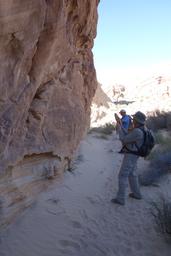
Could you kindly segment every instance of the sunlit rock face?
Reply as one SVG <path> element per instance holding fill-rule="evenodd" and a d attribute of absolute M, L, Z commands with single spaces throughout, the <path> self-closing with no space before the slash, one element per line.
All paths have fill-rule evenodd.
<path fill-rule="evenodd" d="M 109 110 L 112 108 L 112 101 L 105 91 L 103 89 L 101 84 L 99 83 L 98 83 L 95 95 L 94 95 L 91 107 L 91 126 L 94 127 L 104 125 L 106 122 L 107 124 L 106 118 L 108 118 L 108 113 L 112 111 Z M 112 115 L 113 117 L 113 114 Z"/>
<path fill-rule="evenodd" d="M 28 186 L 29 181 L 24 181 L 28 177 L 32 177 L 32 181 L 40 179 L 50 173 L 57 173 L 62 171 L 69 165 L 70 160 L 89 124 L 90 108 L 91 101 L 96 89 L 96 78 L 92 54 L 93 40 L 96 36 L 97 14 L 97 10 L 98 0 L 6 0 L 0 2 L 0 124 L 0 171 L 1 179 L 0 192 L 1 196 L 0 200 L 0 204 L 8 206 L 17 200 L 21 201 L 25 197 L 32 195 L 33 188 Z M 18 197 L 17 189 L 20 188 L 20 196 Z M 6 200 L 6 192 L 8 192 L 8 200 Z M 11 200 L 10 193 L 14 196 Z"/>
<path fill-rule="evenodd" d="M 121 109 L 125 109 L 128 115 L 132 115 L 138 110 L 144 112 L 148 117 L 153 116 L 160 116 L 160 126 L 158 123 L 157 127 L 171 129 L 171 117 L 170 113 L 171 105 L 171 64 L 166 64 L 162 66 L 158 65 L 155 69 L 152 68 L 145 72 L 142 70 L 138 79 L 128 80 L 120 84 L 117 80 L 118 79 L 114 80 L 113 84 L 105 84 L 103 85 L 98 83 L 98 86 L 92 103 L 91 120 L 91 127 L 104 125 L 108 123 L 112 123 L 116 124 L 116 121 L 114 117 L 114 112 L 119 113 Z M 152 120 L 148 122 L 151 129 L 155 130 L 155 122 L 152 126 Z"/>

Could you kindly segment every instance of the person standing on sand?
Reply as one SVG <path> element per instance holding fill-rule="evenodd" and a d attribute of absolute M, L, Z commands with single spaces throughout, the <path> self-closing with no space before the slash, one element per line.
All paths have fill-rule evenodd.
<path fill-rule="evenodd" d="M 122 109 L 121 108 L 120 112 L 119 112 L 122 117 L 121 116 L 121 120 L 119 117 L 116 113 L 114 114 L 116 122 L 117 122 L 117 126 L 116 124 L 117 129 L 116 129 L 118 133 L 119 128 L 118 124 L 119 126 L 120 124 L 124 132 L 127 133 L 130 129 L 132 125 L 132 121 L 130 116 L 128 114 L 127 116 L 126 110 Z"/>
<path fill-rule="evenodd" d="M 138 148 L 142 145 L 144 140 L 144 136 L 143 131 L 139 128 L 144 128 L 146 118 L 145 114 L 139 111 L 133 115 L 133 127 L 132 131 L 125 133 L 125 128 L 124 130 L 122 126 L 118 121 L 118 127 L 119 137 L 123 145 L 122 151 L 121 151 L 124 155 L 123 161 L 120 170 L 118 177 L 119 183 L 118 190 L 116 198 L 115 198 L 110 201 L 117 204 L 123 205 L 125 204 L 127 185 L 128 187 L 128 181 L 130 186 L 131 192 L 129 196 L 136 199 L 142 199 L 138 181 L 138 177 L 136 171 L 137 167 L 137 163 L 139 156 L 128 151 L 130 150 L 134 151 L 138 151 Z"/>

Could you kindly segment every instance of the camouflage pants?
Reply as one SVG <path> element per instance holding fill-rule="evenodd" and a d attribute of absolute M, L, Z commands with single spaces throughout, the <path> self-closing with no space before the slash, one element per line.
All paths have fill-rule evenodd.
<path fill-rule="evenodd" d="M 130 189 L 133 194 L 138 197 L 141 197 L 140 189 L 139 186 L 137 172 L 136 174 L 138 156 L 131 154 L 124 154 L 123 162 L 122 163 L 119 174 L 118 178 L 119 182 L 118 186 L 117 199 L 123 203 L 125 203 L 126 193 L 128 185 L 129 182 Z"/>

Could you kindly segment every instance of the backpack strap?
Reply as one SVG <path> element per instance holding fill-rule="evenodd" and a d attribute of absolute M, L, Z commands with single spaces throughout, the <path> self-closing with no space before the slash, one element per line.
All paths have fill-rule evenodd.
<path fill-rule="evenodd" d="M 121 153 L 131 153 L 137 155 L 139 155 L 138 152 L 140 148 L 145 142 L 146 138 L 146 133 L 143 126 L 141 129 L 141 127 L 137 128 L 140 129 L 143 133 L 143 142 L 141 146 L 139 147 L 138 146 L 136 143 L 134 143 L 136 148 L 137 148 L 137 151 L 133 150 L 132 150 L 126 147 L 128 146 L 125 145 L 123 146 L 120 152 Z M 126 152 L 124 152 L 124 149 L 126 149 Z"/>

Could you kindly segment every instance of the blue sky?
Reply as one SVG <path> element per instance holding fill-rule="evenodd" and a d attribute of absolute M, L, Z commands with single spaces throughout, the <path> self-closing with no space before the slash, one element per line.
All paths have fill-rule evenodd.
<path fill-rule="evenodd" d="M 93 50 L 96 69 L 98 78 L 101 79 L 102 75 L 110 76 L 114 75 L 117 70 L 122 74 L 121 70 L 133 70 L 136 68 L 141 68 L 160 63 L 171 62 L 171 0 L 101 0 L 98 9 L 99 17 L 98 21 L 97 34 Z"/>

